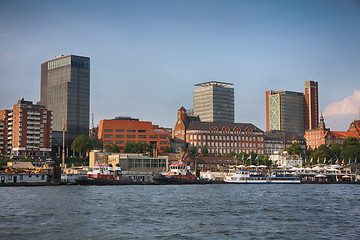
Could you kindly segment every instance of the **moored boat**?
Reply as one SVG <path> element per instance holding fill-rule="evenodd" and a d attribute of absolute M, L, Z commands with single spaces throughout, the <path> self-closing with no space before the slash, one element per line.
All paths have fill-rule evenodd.
<path fill-rule="evenodd" d="M 110 164 L 109 166 L 98 164 L 96 165 L 95 165 L 93 169 L 87 172 L 86 176 L 85 176 L 75 179 L 76 183 L 83 185 L 127 185 L 144 184 L 148 184 L 151 182 L 145 181 L 144 182 L 144 178 L 138 178 L 134 175 L 133 177 L 129 176 L 126 177 L 128 178 L 124 178 L 120 167 L 118 164 L 115 166 L 115 170 L 113 170 L 113 166 Z"/>
<path fill-rule="evenodd" d="M 271 171 L 273 172 L 268 171 L 244 170 L 238 170 L 231 174 L 226 176 L 224 180 L 226 184 L 297 184 L 301 183 L 300 181 L 300 177 L 296 175 L 296 174 L 292 172 L 280 171 Z"/>
<path fill-rule="evenodd" d="M 169 165 L 170 171 L 160 174 L 154 176 L 153 179 L 155 183 L 160 184 L 211 184 L 212 182 L 211 180 L 207 179 L 202 179 L 198 177 L 191 173 L 190 167 L 185 164 L 181 162 L 179 162 Z"/>

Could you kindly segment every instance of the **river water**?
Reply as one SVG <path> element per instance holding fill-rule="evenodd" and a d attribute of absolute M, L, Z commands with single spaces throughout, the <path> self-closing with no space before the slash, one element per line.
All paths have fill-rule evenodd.
<path fill-rule="evenodd" d="M 58 186 L 36 187 L 0 187 L 0 239 L 309 239 L 360 239 L 360 185 L 160 185 L 151 185 L 147 186 Z"/>

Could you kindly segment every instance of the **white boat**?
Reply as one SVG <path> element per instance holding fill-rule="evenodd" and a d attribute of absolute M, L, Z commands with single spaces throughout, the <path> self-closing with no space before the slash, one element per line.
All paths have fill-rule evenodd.
<path fill-rule="evenodd" d="M 284 171 L 275 171 L 269 172 L 265 171 L 243 170 L 238 170 L 233 173 L 227 176 L 226 176 L 224 180 L 226 184 L 300 184 L 300 177 L 296 175 L 292 172 Z"/>

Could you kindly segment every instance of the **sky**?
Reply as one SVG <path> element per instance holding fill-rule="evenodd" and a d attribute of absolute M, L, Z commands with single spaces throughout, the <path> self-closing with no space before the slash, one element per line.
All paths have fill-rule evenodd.
<path fill-rule="evenodd" d="M 36 102 L 40 99 L 41 64 L 61 54 L 70 54 L 91 57 L 91 110 L 94 114 L 95 126 L 102 119 L 109 119 L 119 116 L 128 116 L 153 123 L 160 126 L 173 128 L 176 122 L 177 110 L 182 106 L 191 110 L 194 84 L 213 80 L 233 83 L 235 91 L 235 121 L 253 124 L 265 131 L 265 91 L 270 90 L 284 90 L 304 92 L 305 81 L 312 80 L 319 81 L 319 107 L 325 118 L 326 126 L 334 130 L 347 130 L 352 121 L 360 118 L 360 1 L 321 0 L 301 1 L 276 0 L 272 1 L 242 0 L 213 1 L 209 0 L 154 1 L 40 1 L 0 0 L 0 109 L 10 109 L 21 97 Z"/>

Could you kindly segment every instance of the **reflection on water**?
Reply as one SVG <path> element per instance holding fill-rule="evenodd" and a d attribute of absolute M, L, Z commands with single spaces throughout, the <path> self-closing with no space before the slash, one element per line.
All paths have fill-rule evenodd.
<path fill-rule="evenodd" d="M 91 186 L 5 187 L 0 188 L 0 239 L 87 239 L 234 239 L 359 239 L 360 235 L 357 230 L 360 220 L 360 192 L 357 185 L 200 185 L 184 185 L 154 186 Z"/>

